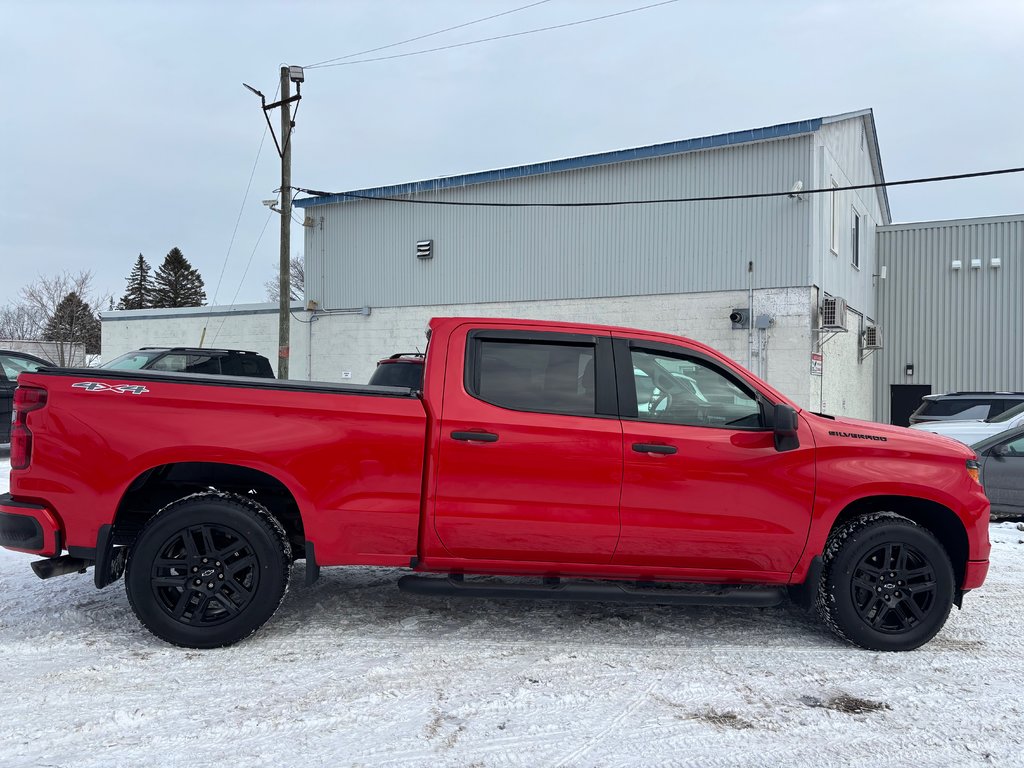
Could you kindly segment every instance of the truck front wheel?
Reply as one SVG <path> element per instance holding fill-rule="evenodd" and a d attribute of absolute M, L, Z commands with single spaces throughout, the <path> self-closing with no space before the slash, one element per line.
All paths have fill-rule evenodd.
<path fill-rule="evenodd" d="M 839 637 L 870 650 L 893 651 L 913 650 L 931 640 L 943 626 L 951 608 L 955 590 L 954 573 L 947 553 L 933 534 L 905 517 L 883 512 L 856 518 L 836 528 L 829 537 L 823 555 L 823 568 L 817 598 L 817 609 L 823 621 Z"/>
<path fill-rule="evenodd" d="M 273 615 L 287 590 L 291 559 L 290 547 L 284 529 L 265 507 L 244 497 L 212 491 L 189 496 L 167 505 L 144 526 L 130 552 L 126 570 L 126 589 L 129 602 L 140 622 L 156 636 L 175 645 L 196 648 L 210 648 L 230 645 L 252 634 Z"/>

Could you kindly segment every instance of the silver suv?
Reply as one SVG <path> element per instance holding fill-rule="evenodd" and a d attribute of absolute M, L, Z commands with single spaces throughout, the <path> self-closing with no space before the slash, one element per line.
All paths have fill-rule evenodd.
<path fill-rule="evenodd" d="M 960 420 L 986 420 L 997 416 L 1009 409 L 1024 403 L 1024 392 L 957 392 L 953 393 L 923 396 L 921 404 L 909 418 L 911 424 L 930 422 Z"/>

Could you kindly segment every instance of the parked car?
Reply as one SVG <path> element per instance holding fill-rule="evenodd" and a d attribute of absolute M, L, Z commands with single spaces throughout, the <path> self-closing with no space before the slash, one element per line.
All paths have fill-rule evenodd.
<path fill-rule="evenodd" d="M 397 353 L 379 361 L 375 370 L 368 381 L 368 385 L 383 386 L 396 386 L 405 387 L 415 390 L 421 390 L 423 385 L 424 365 L 425 357 L 424 353 Z"/>
<path fill-rule="evenodd" d="M 275 378 L 272 366 L 267 358 L 255 352 L 236 350 L 178 347 L 174 348 L 144 347 L 139 350 L 122 355 L 100 366 L 105 369 L 118 370 L 149 370 L 196 374 L 210 374 L 267 378 Z"/>
<path fill-rule="evenodd" d="M 0 444 L 8 444 L 10 440 L 13 395 L 19 374 L 25 372 L 33 372 L 42 367 L 49 367 L 55 364 L 41 358 L 26 353 L 7 350 L 0 350 Z"/>
<path fill-rule="evenodd" d="M 1005 411 L 1024 403 L 1024 392 L 955 392 L 944 394 L 927 395 L 922 398 L 922 403 L 909 418 L 911 425 L 926 422 L 944 421 L 985 420 L 999 415 Z"/>
<path fill-rule="evenodd" d="M 942 627 L 952 606 L 984 582 L 989 566 L 989 503 L 979 482 L 977 458 L 968 447 L 924 432 L 808 412 L 715 350 L 692 340 L 660 333 L 582 324 L 483 318 L 432 319 L 423 389 L 189 375 L 156 370 L 46 369 L 22 375 L 15 397 L 9 494 L 0 495 L 0 546 L 42 557 L 31 566 L 42 579 L 93 569 L 92 580 L 101 589 L 125 577 L 128 602 L 143 625 L 166 642 L 202 649 L 245 639 L 273 615 L 286 591 L 295 560 L 304 560 L 306 581 L 312 584 L 324 566 L 383 566 L 408 569 L 398 588 L 422 595 L 770 607 L 790 598 L 819 615 L 842 638 L 874 650 L 909 650 L 928 642 Z M 695 403 L 674 377 L 682 362 L 702 368 L 701 391 L 731 392 L 732 401 Z M 635 380 L 638 370 L 662 388 L 641 411 Z M 494 575 L 533 579 L 495 582 Z"/>
<path fill-rule="evenodd" d="M 991 504 L 991 518 L 1024 517 L 1024 427 L 1019 427 L 988 438 L 972 446 L 977 454 L 981 469 L 981 480 Z"/>
<path fill-rule="evenodd" d="M 1024 403 L 993 417 L 983 420 L 955 421 L 925 422 L 911 425 L 911 429 L 923 430 L 955 439 L 967 445 L 972 445 L 980 441 L 1017 427 L 1024 426 Z"/>

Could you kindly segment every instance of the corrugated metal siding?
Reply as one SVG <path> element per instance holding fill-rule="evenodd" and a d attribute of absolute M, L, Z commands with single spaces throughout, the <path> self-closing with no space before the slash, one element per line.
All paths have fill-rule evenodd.
<path fill-rule="evenodd" d="M 877 316 L 872 276 L 877 273 L 876 228 L 884 223 L 884 215 L 876 189 L 835 192 L 839 235 L 839 254 L 831 251 L 831 194 L 819 195 L 816 222 L 817 238 L 813 263 L 813 282 L 831 295 L 844 297 L 850 305 L 870 319 Z M 876 182 L 871 162 L 870 147 L 864 118 L 859 118 L 823 125 L 817 134 L 819 157 L 819 174 L 815 184 L 821 188 L 829 188 L 833 178 L 842 187 Z M 852 266 L 852 215 L 854 208 L 861 217 L 860 270 Z"/>
<path fill-rule="evenodd" d="M 879 351 L 876 372 L 876 418 L 888 422 L 891 384 L 931 385 L 933 394 L 961 390 L 1024 390 L 1024 271 L 1020 265 L 1024 254 L 1024 216 L 1007 217 L 889 226 L 878 229 L 879 264 L 887 266 L 889 276 L 879 285 L 879 313 L 883 327 L 885 347 Z M 904 365 L 914 363 L 915 375 L 906 378 Z M 981 269 L 971 269 L 971 259 L 981 259 Z M 1002 259 L 1000 268 L 991 268 L 992 257 Z M 962 262 L 960 271 L 950 268 L 955 258 Z"/>
<path fill-rule="evenodd" d="M 785 197 L 758 200 L 591 208 L 523 209 L 435 206 L 364 200 L 311 207 L 306 212 L 315 223 L 306 233 L 307 298 L 317 300 L 324 309 L 364 306 L 406 306 L 727 290 L 747 287 L 747 261 L 755 261 L 755 288 L 809 285 L 810 206 Z M 795 179 L 810 179 L 812 137 L 791 138 L 451 189 L 420 195 L 416 199 L 466 200 L 495 202 L 592 201 L 714 195 L 790 189 Z M 416 260 L 415 242 L 424 239 L 434 240 L 434 259 Z"/>

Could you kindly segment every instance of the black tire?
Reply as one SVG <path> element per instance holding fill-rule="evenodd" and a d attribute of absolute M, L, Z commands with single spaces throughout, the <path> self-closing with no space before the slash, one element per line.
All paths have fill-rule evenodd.
<path fill-rule="evenodd" d="M 944 625 L 951 608 L 955 592 L 954 572 L 947 553 L 934 535 L 912 521 L 894 513 L 880 512 L 853 519 L 836 528 L 829 536 L 823 555 L 823 567 L 816 603 L 817 610 L 825 624 L 839 637 L 867 649 L 883 651 L 905 651 L 917 648 L 931 640 Z"/>
<path fill-rule="evenodd" d="M 284 529 L 265 507 L 246 497 L 212 491 L 184 497 L 166 506 L 145 525 L 131 549 L 126 568 L 126 589 L 129 602 L 140 622 L 157 637 L 175 645 L 194 648 L 212 648 L 230 645 L 251 635 L 273 615 L 287 591 L 290 573 L 291 549 Z"/>

